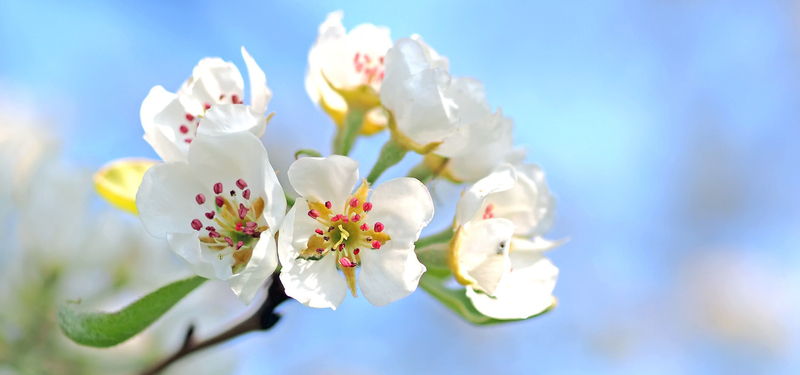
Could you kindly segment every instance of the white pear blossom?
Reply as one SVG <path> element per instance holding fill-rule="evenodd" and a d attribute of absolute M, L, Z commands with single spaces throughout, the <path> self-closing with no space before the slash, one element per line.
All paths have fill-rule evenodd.
<path fill-rule="evenodd" d="M 294 188 L 301 196 L 287 215 L 279 235 L 279 254 L 282 267 L 280 276 L 288 295 L 308 306 L 319 308 L 329 307 L 335 309 L 344 300 L 348 289 L 356 296 L 356 265 L 362 265 L 357 282 L 366 299 L 375 306 L 382 306 L 404 297 L 413 292 L 426 268 L 418 260 L 414 251 L 414 244 L 422 230 L 432 219 L 434 211 L 432 199 L 426 187 L 416 179 L 406 178 L 393 179 L 377 187 L 370 197 L 368 183 L 362 180 L 361 186 L 351 195 L 359 179 L 357 162 L 347 157 L 334 155 L 326 158 L 303 158 L 292 164 L 288 171 L 288 177 Z M 345 276 L 339 276 L 338 268 Z"/>
<path fill-rule="evenodd" d="M 488 175 L 494 168 L 503 163 L 515 164 L 522 161 L 526 154 L 524 148 L 514 148 L 512 136 L 513 122 L 504 116 L 501 109 L 493 114 L 487 100 L 483 84 L 479 81 L 471 78 L 452 78 L 450 85 L 444 94 L 459 107 L 459 132 L 445 140 L 433 153 L 447 159 L 445 166 L 440 174 L 458 182 L 474 182 Z M 430 163 L 435 165 L 436 161 Z"/>
<path fill-rule="evenodd" d="M 246 50 L 242 47 L 242 54 L 248 71 L 251 94 L 251 102 L 246 111 L 233 111 L 233 107 L 243 105 L 244 93 L 244 81 L 237 67 L 232 62 L 226 62 L 219 58 L 203 58 L 193 70 L 192 75 L 180 88 L 177 93 L 168 92 L 161 86 L 154 87 L 142 103 L 140 115 L 145 134 L 144 138 L 164 161 L 185 161 L 190 144 L 198 134 L 219 134 L 234 131 L 248 131 L 259 137 L 263 135 L 266 125 L 265 113 L 273 94 L 267 85 L 265 74 Z M 226 105 L 229 119 L 235 113 L 238 121 L 230 122 L 218 120 L 206 124 L 203 128 L 198 125 L 208 109 L 220 105 Z"/>
<path fill-rule="evenodd" d="M 248 304 L 277 266 L 276 246 L 274 235 L 284 216 L 286 205 L 284 194 L 262 144 L 254 135 L 244 132 L 215 136 L 199 134 L 188 151 L 188 162 L 169 162 L 155 165 L 147 171 L 137 194 L 136 203 L 142 222 L 149 233 L 155 237 L 166 238 L 174 252 L 187 263 L 194 272 L 202 277 L 226 281 L 244 303 Z M 217 110 L 213 107 L 200 126 L 210 126 Z"/>
<path fill-rule="evenodd" d="M 450 85 L 451 78 L 447 70 L 449 63 L 419 38 L 420 37 L 399 39 L 387 53 L 385 60 L 385 75 L 380 92 L 381 102 L 393 115 L 396 123 L 397 131 L 419 147 L 437 143 L 455 135 L 459 128 L 459 109 L 455 102 L 444 94 Z"/>
<path fill-rule="evenodd" d="M 329 14 L 326 19 L 319 27 L 319 35 L 309 54 L 305 84 L 308 94 L 314 103 L 322 106 L 337 122 L 341 122 L 348 109 L 345 99 L 334 90 L 352 90 L 365 85 L 377 96 L 384 77 L 384 59 L 387 51 L 393 44 L 389 28 L 370 24 L 361 24 L 347 32 L 342 23 L 343 11 L 336 11 Z M 365 124 L 363 131 L 367 134 L 382 130 L 386 123 L 385 115 L 380 108 L 375 108 L 368 113 L 369 120 Z"/>
<path fill-rule="evenodd" d="M 538 314 L 553 305 L 552 294 L 559 270 L 542 254 L 560 243 L 546 240 L 540 237 L 549 230 L 554 218 L 554 201 L 546 184 L 543 172 L 536 165 L 528 164 L 519 165 L 515 168 L 505 163 L 495 169 L 493 173 L 474 184 L 462 197 L 458 204 L 456 214 L 456 236 L 451 245 L 451 266 L 458 281 L 466 285 L 467 295 L 478 310 L 485 315 L 499 319 L 522 319 Z"/>

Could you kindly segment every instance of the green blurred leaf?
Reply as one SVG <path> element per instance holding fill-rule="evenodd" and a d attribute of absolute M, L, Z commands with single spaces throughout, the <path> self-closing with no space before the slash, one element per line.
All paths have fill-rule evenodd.
<path fill-rule="evenodd" d="M 445 284 L 450 275 L 439 272 L 426 272 L 422 277 L 420 281 L 420 285 L 423 289 L 450 309 L 472 324 L 481 325 L 489 325 L 517 321 L 526 319 L 503 320 L 492 318 L 484 315 L 477 310 L 467 296 L 464 288 L 453 289 L 446 286 Z M 542 315 L 550 311 L 555 307 L 555 303 L 542 312 L 527 319 Z"/>
<path fill-rule="evenodd" d="M 179 301 L 207 279 L 197 276 L 171 283 L 143 297 L 117 312 L 89 312 L 79 311 L 74 307 L 81 302 L 65 302 L 60 305 L 58 311 L 58 322 L 64 334 L 78 344 L 95 347 L 110 347 L 121 343 L 131 338 L 142 331 L 153 323 Z"/>

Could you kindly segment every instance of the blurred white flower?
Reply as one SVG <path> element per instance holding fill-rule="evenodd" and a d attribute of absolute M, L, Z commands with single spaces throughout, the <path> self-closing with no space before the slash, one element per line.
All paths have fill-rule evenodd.
<path fill-rule="evenodd" d="M 226 281 L 244 303 L 248 304 L 277 266 L 276 245 L 274 235 L 286 211 L 286 200 L 263 145 L 253 134 L 241 132 L 215 136 L 199 135 L 189 149 L 188 162 L 170 162 L 156 165 L 147 171 L 137 194 L 136 204 L 143 224 L 151 235 L 161 238 L 166 237 L 175 253 L 185 261 L 196 274 L 206 278 Z M 209 126 L 215 115 L 210 115 L 202 121 L 202 126 Z"/>
<path fill-rule="evenodd" d="M 476 183 L 464 193 L 457 206 L 455 221 L 456 233 L 451 245 L 450 265 L 458 281 L 466 286 L 468 296 L 479 311 L 485 315 L 499 319 L 523 319 L 540 313 L 554 304 L 552 294 L 558 273 L 557 269 L 542 253 L 560 244 L 540 237 L 551 227 L 554 216 L 554 201 L 546 184 L 543 172 L 536 165 L 526 164 L 515 167 L 505 164 L 498 167 L 493 173 Z"/>
<path fill-rule="evenodd" d="M 387 53 L 385 60 L 385 76 L 380 92 L 381 101 L 384 107 L 391 112 L 396 123 L 396 131 L 413 144 L 406 146 L 411 149 L 417 149 L 433 144 L 437 144 L 455 135 L 459 128 L 459 110 L 455 102 L 444 94 L 449 88 L 451 79 L 447 69 L 447 60 L 442 58 L 418 37 L 399 39 Z"/>
<path fill-rule="evenodd" d="M 303 158 L 292 164 L 288 171 L 288 177 L 294 188 L 301 196 L 287 215 L 279 235 L 279 254 L 282 266 L 281 279 L 288 295 L 311 307 L 335 309 L 344 299 L 348 289 L 356 296 L 356 265 L 361 265 L 358 283 L 366 299 L 375 306 L 382 306 L 404 297 L 414 291 L 425 268 L 417 259 L 413 246 L 422 229 L 432 220 L 434 210 L 432 200 L 427 188 L 416 179 L 402 178 L 391 180 L 377 187 L 369 198 L 369 185 L 365 182 L 351 195 L 359 178 L 357 162 L 349 158 L 335 155 L 325 158 Z M 344 278 L 338 275 L 337 268 L 342 270 Z"/>
<path fill-rule="evenodd" d="M 170 93 L 161 86 L 154 87 L 142 103 L 140 116 L 145 133 L 144 138 L 154 149 L 164 161 L 185 161 L 190 144 L 198 134 L 217 134 L 235 131 L 248 131 L 260 138 L 265 131 L 267 106 L 272 97 L 272 92 L 267 86 L 265 74 L 242 46 L 242 54 L 249 73 L 251 96 L 251 104 L 243 111 L 230 109 L 243 104 L 244 81 L 238 69 L 233 63 L 217 58 L 206 58 L 200 61 L 193 71 L 192 75 L 181 87 L 177 93 Z M 201 128 L 201 120 L 209 109 L 220 105 L 227 105 L 228 118 L 234 114 L 238 116 L 235 122 L 215 121 Z"/>
<path fill-rule="evenodd" d="M 348 103 L 336 90 L 351 91 L 362 87 L 367 95 L 378 96 L 384 76 L 384 58 L 388 49 L 393 45 L 389 28 L 369 24 L 361 24 L 347 32 L 342 23 L 343 11 L 329 13 L 326 19 L 319 27 L 319 35 L 309 54 L 305 84 L 307 92 L 314 103 L 320 105 L 340 127 L 348 110 Z M 383 129 L 386 124 L 386 118 L 381 108 L 375 108 L 367 114 L 368 118 L 364 123 L 362 133 L 371 134 Z"/>

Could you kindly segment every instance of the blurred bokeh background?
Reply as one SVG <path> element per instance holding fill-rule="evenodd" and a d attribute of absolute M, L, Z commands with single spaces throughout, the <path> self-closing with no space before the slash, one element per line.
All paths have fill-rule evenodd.
<path fill-rule="evenodd" d="M 266 73 L 274 97 L 268 109 L 276 113 L 263 140 L 277 169 L 285 171 L 299 147 L 330 151 L 333 124 L 307 97 L 303 84 L 307 54 L 328 11 L 343 9 L 347 28 L 366 22 L 391 27 L 393 39 L 417 33 L 451 61 L 451 74 L 483 80 L 491 104 L 516 121 L 516 141 L 529 147 L 528 161 L 541 164 L 558 199 L 557 222 L 549 238 L 570 238 L 569 243 L 548 254 L 561 272 L 555 292 L 560 306 L 538 319 L 491 327 L 472 327 L 422 291 L 381 309 L 370 306 L 364 298 L 347 299 L 337 312 L 287 303 L 282 322 L 270 332 L 245 336 L 216 350 L 237 373 L 333 374 L 478 373 L 778 373 L 800 373 L 800 116 L 800 5 L 797 1 L 629 0 L 594 2 L 496 1 L 304 2 L 65 2 L 0 0 L 0 129 L 7 134 L 24 128 L 61 146 L 52 163 L 18 193 L 0 189 L 0 213 L 7 214 L 11 198 L 51 183 L 52 202 L 17 207 L 22 217 L 86 194 L 88 218 L 112 216 L 141 244 L 152 275 L 129 279 L 128 297 L 117 297 L 115 307 L 162 282 L 187 275 L 180 265 L 157 268 L 173 261 L 164 244 L 146 237 L 136 219 L 114 211 L 90 191 L 90 173 L 111 159 L 134 156 L 158 158 L 143 138 L 138 109 L 151 86 L 161 85 L 174 92 L 204 56 L 218 56 L 244 67 L 238 49 L 245 45 Z M 191 300 L 182 301 L 167 323 L 153 329 L 173 338 L 162 340 L 164 351 L 176 347 L 189 321 L 204 322 L 208 333 L 225 324 L 232 311 L 242 311 L 228 290 L 208 284 Z M 3 218 L 4 249 L 0 249 L 0 267 L 12 264 L 24 242 L 23 221 Z M 440 215 L 428 232 L 444 228 L 460 188 L 440 181 L 433 188 Z M 386 134 L 359 140 L 354 155 L 367 173 Z M 86 297 L 97 290 L 79 287 L 115 276 L 84 277 L 77 287 L 58 289 L 55 299 Z M 38 230 L 45 234 L 55 221 L 70 221 L 74 209 L 61 216 L 42 216 Z M 72 186 L 84 182 L 83 192 L 57 187 L 56 173 L 71 175 Z M 128 252 L 100 247 L 91 251 L 119 261 Z M 420 159 L 411 157 L 383 178 L 402 175 Z M 15 140 L 19 156 L 38 151 Z M 8 299 L 14 284 L 4 281 L 0 291 Z M 0 310 L 23 309 L 21 304 L 5 302 Z M 90 226 L 89 234 L 105 230 Z"/>

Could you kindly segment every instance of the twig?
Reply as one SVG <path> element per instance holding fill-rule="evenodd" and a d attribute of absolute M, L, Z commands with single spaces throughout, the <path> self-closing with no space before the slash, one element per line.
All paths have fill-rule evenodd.
<path fill-rule="evenodd" d="M 173 363 L 186 356 L 203 349 L 231 339 L 252 331 L 265 331 L 271 329 L 278 321 L 281 316 L 274 312 L 276 307 L 289 298 L 286 293 L 277 273 L 272 275 L 266 298 L 258 310 L 235 326 L 213 337 L 203 341 L 197 341 L 194 336 L 194 325 L 191 325 L 187 331 L 186 337 L 182 346 L 178 352 L 147 369 L 140 374 L 144 375 L 152 375 L 157 374 L 162 371 Z"/>

